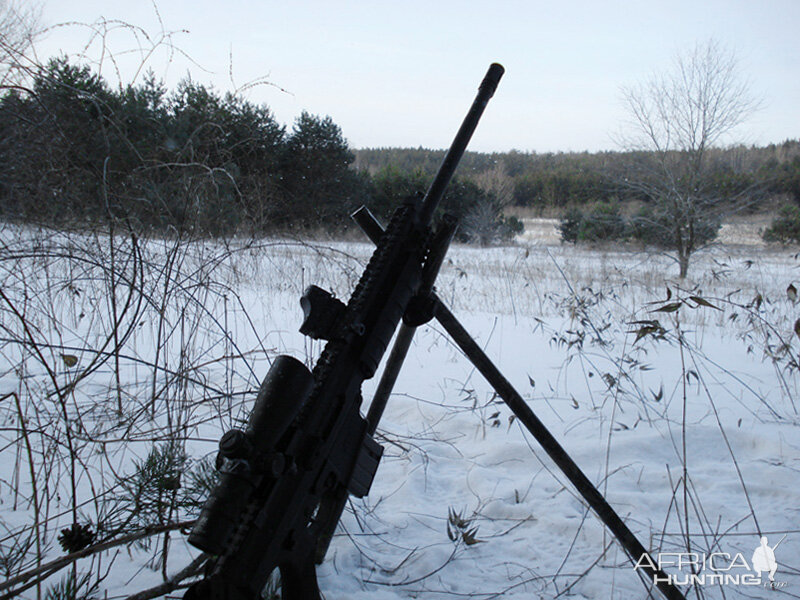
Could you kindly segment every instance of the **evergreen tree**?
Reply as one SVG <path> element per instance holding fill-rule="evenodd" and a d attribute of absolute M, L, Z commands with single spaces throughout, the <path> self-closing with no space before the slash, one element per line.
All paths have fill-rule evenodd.
<path fill-rule="evenodd" d="M 293 129 L 287 140 L 282 162 L 283 186 L 288 197 L 287 212 L 292 224 L 303 226 L 319 226 L 330 220 L 339 218 L 358 202 L 359 179 L 350 167 L 354 157 L 340 129 L 329 116 L 324 117 L 314 116 L 304 110 L 294 123 Z"/>

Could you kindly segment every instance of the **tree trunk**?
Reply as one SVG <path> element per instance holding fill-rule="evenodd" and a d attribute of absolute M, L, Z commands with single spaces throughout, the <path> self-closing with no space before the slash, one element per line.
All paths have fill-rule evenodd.
<path fill-rule="evenodd" d="M 690 256 L 688 252 L 679 252 L 679 258 L 678 256 L 679 266 L 679 276 L 681 279 L 685 279 L 687 275 L 689 266 L 689 258 Z"/>

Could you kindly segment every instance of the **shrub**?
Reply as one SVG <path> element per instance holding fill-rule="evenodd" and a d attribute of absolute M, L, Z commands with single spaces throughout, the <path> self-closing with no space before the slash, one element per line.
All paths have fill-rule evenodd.
<path fill-rule="evenodd" d="M 630 220 L 630 229 L 631 237 L 647 245 L 663 247 L 669 245 L 669 232 L 668 228 L 669 224 L 669 217 L 664 213 L 656 213 L 651 206 L 647 205 L 639 210 Z"/>
<path fill-rule="evenodd" d="M 585 215 L 580 227 L 578 237 L 580 241 L 586 241 L 593 242 L 597 241 L 618 240 L 624 239 L 627 235 L 627 227 L 625 221 L 620 212 L 619 206 L 614 203 L 599 203 L 594 206 L 590 212 Z"/>
<path fill-rule="evenodd" d="M 785 205 L 779 210 L 778 217 L 774 219 L 769 228 L 764 232 L 763 237 L 765 241 L 774 241 L 786 243 L 796 242 L 800 242 L 800 205 Z"/>
<path fill-rule="evenodd" d="M 676 221 L 673 215 L 665 211 L 656 211 L 650 206 L 644 206 L 629 222 L 629 233 L 630 237 L 641 242 L 646 245 L 669 249 L 676 248 Z M 720 220 L 716 218 L 696 216 L 691 224 L 694 238 L 694 247 L 701 246 L 715 239 L 721 226 Z M 680 232 L 685 232 L 688 226 L 687 222 L 680 226 Z"/>
<path fill-rule="evenodd" d="M 622 240 L 628 236 L 628 228 L 617 204 L 613 203 L 599 203 L 594 205 L 590 211 L 585 213 L 575 208 L 568 210 L 563 216 L 558 226 L 562 241 L 571 242 L 592 242 Z"/>
<path fill-rule="evenodd" d="M 512 238 L 523 233 L 524 231 L 524 223 L 520 219 L 512 215 L 510 216 L 505 216 L 501 217 L 502 226 L 505 232 L 505 236 L 508 238 Z"/>
<path fill-rule="evenodd" d="M 572 243 L 577 243 L 581 223 L 584 217 L 583 212 L 576 208 L 570 208 L 563 215 L 557 227 L 562 241 Z"/>

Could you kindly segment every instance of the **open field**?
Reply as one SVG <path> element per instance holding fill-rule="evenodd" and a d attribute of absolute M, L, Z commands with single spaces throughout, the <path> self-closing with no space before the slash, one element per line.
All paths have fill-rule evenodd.
<path fill-rule="evenodd" d="M 644 543 L 663 557 L 679 581 L 697 575 L 690 598 L 800 597 L 799 341 L 793 330 L 799 307 L 785 290 L 800 285 L 800 261 L 792 249 L 721 245 L 697 255 L 687 281 L 677 281 L 677 265 L 665 256 L 632 250 L 587 249 L 553 243 L 547 238 L 502 248 L 453 247 L 436 287 L 443 298 Z M 300 293 L 312 282 L 347 298 L 372 250 L 364 243 L 310 243 L 283 239 L 205 243 L 54 233 L 6 227 L 0 233 L 0 563 L 9 578 L 64 555 L 57 538 L 72 523 L 89 524 L 97 542 L 162 528 L 74 563 L 97 597 L 124 598 L 173 576 L 198 554 L 186 544 L 180 525 L 192 519 L 205 493 L 202 486 L 219 434 L 244 419 L 261 378 L 276 355 L 287 352 L 311 365 L 322 347 L 298 334 Z M 369 497 L 351 503 L 318 576 L 326 599 L 471 598 L 648 598 L 648 591 L 625 556 L 565 480 L 434 322 L 420 328 L 379 432 L 386 451 Z M 752 557 L 761 533 L 775 546 L 777 590 L 754 584 Z M 42 592 L 69 574 L 67 567 L 41 582 Z M 715 570 L 730 577 L 720 584 L 698 579 Z M 364 387 L 368 402 L 375 380 Z M 37 597 L 35 585 L 21 597 Z M 717 563 L 700 562 L 715 552 Z"/>

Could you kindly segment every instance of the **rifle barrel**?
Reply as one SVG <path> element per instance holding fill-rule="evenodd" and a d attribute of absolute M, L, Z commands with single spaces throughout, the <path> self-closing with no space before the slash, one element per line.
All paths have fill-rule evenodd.
<path fill-rule="evenodd" d="M 489 101 L 493 95 L 505 69 L 499 63 L 492 63 L 489 68 L 481 84 L 477 95 L 469 111 L 463 121 L 450 148 L 446 154 L 435 178 L 425 196 L 418 221 L 423 225 L 430 223 L 434 212 L 440 201 L 449 182 L 452 177 L 465 150 Z"/>

